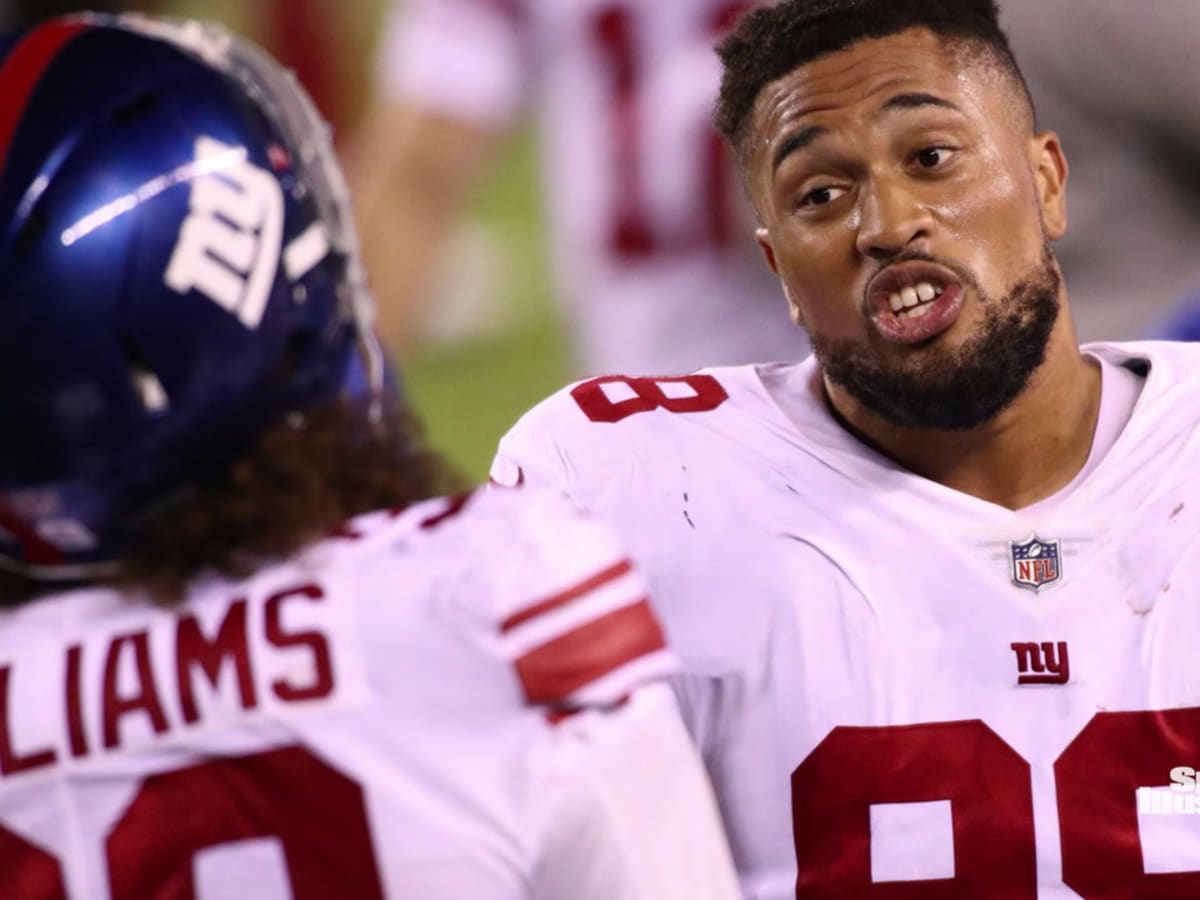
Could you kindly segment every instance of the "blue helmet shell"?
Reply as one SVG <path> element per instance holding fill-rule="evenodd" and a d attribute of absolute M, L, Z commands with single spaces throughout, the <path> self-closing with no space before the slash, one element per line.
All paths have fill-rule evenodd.
<path fill-rule="evenodd" d="M 366 371 L 373 390 L 382 366 L 369 329 L 370 309 L 343 186 L 325 127 L 291 77 L 255 48 L 214 27 L 139 18 L 90 16 L 57 19 L 0 44 L 0 316 L 0 564 L 37 577 L 64 578 L 94 573 L 120 556 L 124 527 L 135 518 L 221 469 L 285 416 L 335 399 L 349 370 Z"/>

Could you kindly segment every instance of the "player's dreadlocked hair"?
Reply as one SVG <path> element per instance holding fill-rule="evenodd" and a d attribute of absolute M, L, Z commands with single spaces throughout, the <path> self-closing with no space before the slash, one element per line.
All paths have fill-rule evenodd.
<path fill-rule="evenodd" d="M 887 37 L 910 28 L 924 27 L 970 51 L 981 51 L 1010 75 L 1020 89 L 1032 117 L 1032 105 L 1026 84 L 999 21 L 995 0 L 786 0 L 775 5 L 759 8 L 743 16 L 735 28 L 716 48 L 724 67 L 720 93 L 714 116 L 715 125 L 730 143 L 743 167 L 748 159 L 746 139 L 753 107 L 763 87 L 802 65 L 866 39 Z"/>

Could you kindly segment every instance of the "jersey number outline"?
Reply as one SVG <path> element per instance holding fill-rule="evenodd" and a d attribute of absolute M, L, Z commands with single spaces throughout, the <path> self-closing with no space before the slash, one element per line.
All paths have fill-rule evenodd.
<path fill-rule="evenodd" d="M 635 377 L 619 375 L 606 375 L 584 381 L 572 388 L 570 395 L 590 421 L 601 423 L 615 423 L 635 414 L 661 409 L 674 413 L 705 412 L 715 410 L 729 398 L 727 391 L 714 376 L 703 374 L 691 374 L 683 376 Z M 622 400 L 611 400 L 604 390 L 605 384 L 623 384 L 633 392 L 633 396 Z M 668 384 L 685 384 L 693 393 L 683 396 L 669 396 L 661 387 Z"/>
<path fill-rule="evenodd" d="M 208 847 L 270 837 L 281 844 L 293 899 L 312 900 L 336 896 L 384 900 L 363 792 L 358 784 L 298 745 L 238 757 L 222 758 L 148 776 L 104 839 L 112 900 L 167 896 L 199 900 L 193 867 L 194 856 Z M 24 900 L 68 900 L 60 863 L 45 850 L 0 825 L 0 857 L 3 861 L 5 889 Z"/>
<path fill-rule="evenodd" d="M 798 871 L 796 898 L 806 900 L 853 896 L 865 900 L 939 900 L 969 896 L 981 900 L 1037 900 L 1038 888 L 1030 764 L 980 719 L 912 725 L 834 728 L 792 773 L 793 830 Z M 1200 896 L 1200 872 L 1144 873 L 1134 791 L 1139 787 L 1164 783 L 1169 770 L 1200 749 L 1200 707 L 1169 710 L 1097 713 L 1053 763 L 1064 883 L 1086 900 L 1184 900 Z M 935 880 L 872 882 L 870 805 L 938 801 L 949 799 L 952 807 L 954 877 Z"/>

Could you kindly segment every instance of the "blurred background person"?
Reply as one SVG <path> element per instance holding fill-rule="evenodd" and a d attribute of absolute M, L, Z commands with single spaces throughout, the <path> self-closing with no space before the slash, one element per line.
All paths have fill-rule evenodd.
<path fill-rule="evenodd" d="M 1001 18 L 1033 95 L 1040 127 L 1058 132 L 1070 163 L 1068 232 L 1054 248 L 1070 285 L 1080 340 L 1123 340 L 1164 334 L 1164 319 L 1183 297 L 1200 289 L 1200 81 L 1200 3 L 1189 0 L 1131 4 L 1125 0 L 1000 0 Z"/>
<path fill-rule="evenodd" d="M 751 219 L 722 146 L 709 122 L 719 72 L 711 46 L 746 4 L 719 0 L 593 1 L 565 4 L 503 0 L 397 0 L 386 15 L 377 52 L 376 98 L 349 152 L 367 263 L 380 300 L 380 324 L 385 336 L 412 335 L 426 313 L 435 263 L 504 135 L 528 112 L 538 132 L 540 177 L 553 281 L 572 345 L 574 373 L 683 373 L 704 365 L 801 358 L 808 353 L 804 336 L 787 326 L 785 303 L 753 245 Z"/>
<path fill-rule="evenodd" d="M 0 285 L 0 603 L 0 891 L 5 897 L 404 898 L 731 900 L 738 895 L 712 798 L 664 680 L 677 668 L 637 576 L 604 528 L 553 498 L 517 489 L 438 498 L 458 481 L 424 444 L 412 415 L 386 391 L 346 191 L 322 122 L 293 79 L 256 49 L 211 26 L 77 17 L 51 20 L 0 46 Z"/>

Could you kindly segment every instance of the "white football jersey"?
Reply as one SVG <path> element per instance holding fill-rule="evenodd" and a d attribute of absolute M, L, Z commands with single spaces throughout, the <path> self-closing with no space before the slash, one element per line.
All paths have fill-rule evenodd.
<path fill-rule="evenodd" d="M 212 579 L 176 608 L 163 610 L 104 589 L 72 591 L 4 612 L 0 618 L 0 897 L 32 900 L 176 897 L 237 900 L 590 898 L 735 898 L 736 884 L 707 782 L 662 676 L 676 668 L 638 578 L 607 531 L 554 498 L 516 491 L 484 493 L 363 516 L 285 565 L 270 568 L 241 583 Z"/>
<path fill-rule="evenodd" d="M 1200 762 L 1200 346 L 1146 343 L 1092 346 L 1094 354 L 1147 375 L 1131 418 L 1107 454 L 1069 490 L 1024 512 L 1008 510 L 916 476 L 856 441 L 832 419 L 822 399 L 816 363 L 711 369 L 680 379 L 593 379 L 561 392 L 534 409 L 503 439 L 492 475 L 497 482 L 548 482 L 611 519 L 648 581 L 671 642 L 686 667 L 677 692 L 711 775 L 747 898 L 972 898 L 978 900 L 1200 896 L 1200 825 L 1192 773 Z"/>
<path fill-rule="evenodd" d="M 405 0 L 395 3 L 379 49 L 378 80 L 383 95 L 486 127 L 504 127 L 532 106 L 540 132 L 542 181 L 557 292 L 564 304 L 585 372 L 687 372 L 704 365 L 802 359 L 809 347 L 803 331 L 787 326 L 785 297 L 754 244 L 752 218 L 725 148 L 709 121 L 721 76 L 713 45 L 737 12 L 755 4 L 713 0 Z"/>

